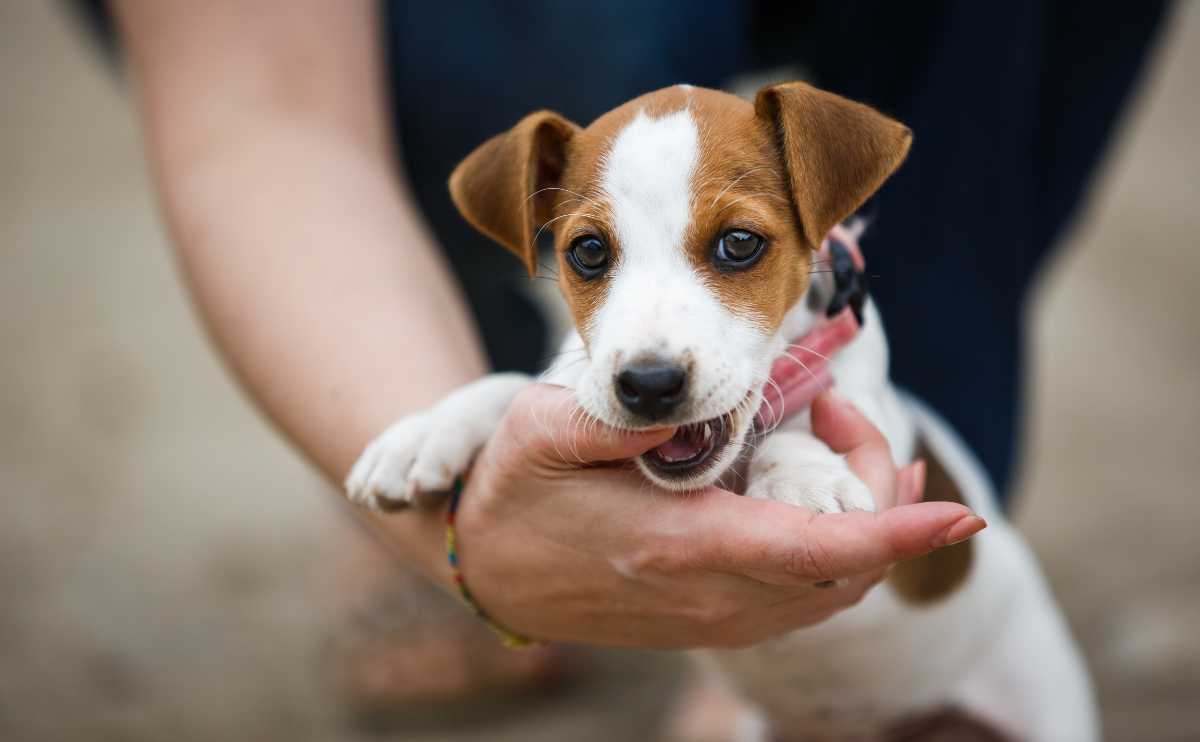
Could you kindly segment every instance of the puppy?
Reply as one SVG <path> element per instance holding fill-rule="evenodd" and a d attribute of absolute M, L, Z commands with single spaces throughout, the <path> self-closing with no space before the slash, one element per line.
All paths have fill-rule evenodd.
<path fill-rule="evenodd" d="M 796 388 L 831 381 L 883 431 L 899 464 L 922 455 L 929 463 L 927 498 L 960 500 L 988 519 L 991 527 L 977 538 L 899 566 L 859 604 L 824 623 L 749 648 L 699 652 L 702 664 L 755 710 L 742 729 L 746 739 L 871 739 L 952 707 L 1011 738 L 1060 742 L 1098 737 L 1089 678 L 1029 550 L 996 510 L 986 478 L 945 422 L 888 383 L 886 342 L 878 312 L 862 293 L 855 230 L 842 225 L 902 162 L 912 139 L 907 128 L 869 108 L 798 82 L 764 88 L 753 104 L 725 93 L 682 85 L 649 93 L 611 111 L 583 129 L 549 111 L 536 112 L 479 147 L 452 174 L 449 191 L 466 220 L 517 255 L 534 275 L 539 236 L 552 234 L 560 284 L 576 329 L 543 380 L 572 388 L 586 413 L 616 428 L 678 427 L 674 437 L 635 462 L 647 479 L 666 490 L 687 491 L 720 482 L 753 497 L 779 500 L 822 513 L 875 509 L 872 494 L 837 455 L 811 433 L 806 410 L 785 407 Z M 532 379 L 497 373 L 463 388 L 426 412 L 402 419 L 371 443 L 346 480 L 350 498 L 371 507 L 404 505 L 421 493 L 447 491 L 495 429 L 509 402 Z"/>

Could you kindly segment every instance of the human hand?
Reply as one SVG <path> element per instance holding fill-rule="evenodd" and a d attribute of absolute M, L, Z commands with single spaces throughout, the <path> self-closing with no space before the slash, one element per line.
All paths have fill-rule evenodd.
<path fill-rule="evenodd" d="M 880 511 L 819 515 L 783 503 L 745 498 L 713 487 L 684 495 L 653 490 L 633 468 L 610 463 L 626 461 L 666 441 L 674 431 L 628 432 L 587 421 L 568 390 L 536 384 L 517 397 L 495 435 L 476 460 L 456 517 L 460 568 L 476 599 L 499 623 L 529 636 L 549 640 L 653 648 L 748 645 L 820 621 L 857 602 L 896 561 L 913 558 L 978 532 L 986 524 L 964 506 L 942 502 L 917 504 L 924 483 L 921 465 L 895 469 L 885 438 L 851 404 L 830 393 L 813 403 L 814 432 L 840 454 L 871 490 Z"/>

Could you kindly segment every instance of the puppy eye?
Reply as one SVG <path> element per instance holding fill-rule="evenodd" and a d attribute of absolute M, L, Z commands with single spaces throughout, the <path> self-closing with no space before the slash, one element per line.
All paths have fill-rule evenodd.
<path fill-rule="evenodd" d="M 595 278 L 602 274 L 607 266 L 609 258 L 609 250 L 606 244 L 599 237 L 592 235 L 585 235 L 575 239 L 571 244 L 567 252 L 568 261 L 573 269 L 584 279 L 590 279 Z"/>
<path fill-rule="evenodd" d="M 735 229 L 726 232 L 720 237 L 717 243 L 714 256 L 718 267 L 727 269 L 740 270 L 748 268 L 755 263 L 762 253 L 766 243 L 765 238 L 745 230 Z"/>

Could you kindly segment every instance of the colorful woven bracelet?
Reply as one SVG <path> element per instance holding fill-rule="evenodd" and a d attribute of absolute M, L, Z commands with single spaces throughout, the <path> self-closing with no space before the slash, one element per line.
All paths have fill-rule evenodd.
<path fill-rule="evenodd" d="M 520 648 L 540 643 L 509 629 L 491 618 L 476 600 L 466 584 L 459 568 L 455 522 L 456 513 L 464 486 L 464 478 L 458 477 L 454 483 L 446 516 L 445 541 L 448 560 L 455 584 L 463 601 L 481 621 L 485 623 L 499 638 L 505 647 Z"/>

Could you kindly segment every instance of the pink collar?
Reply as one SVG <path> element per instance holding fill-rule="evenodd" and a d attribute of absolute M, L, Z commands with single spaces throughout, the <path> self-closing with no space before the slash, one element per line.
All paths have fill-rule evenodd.
<path fill-rule="evenodd" d="M 759 431 L 772 429 L 784 421 L 807 409 L 818 394 L 834 385 L 829 365 L 831 358 L 856 337 L 862 326 L 851 307 L 846 305 L 835 316 L 821 319 L 811 331 L 791 343 L 774 363 L 768 381 L 763 391 L 764 400 L 756 417 L 756 427 Z M 855 234 L 839 224 L 832 229 L 822 245 L 816 265 L 822 266 L 822 270 L 831 269 L 835 257 L 831 241 L 839 242 L 853 261 L 854 269 L 861 274 L 866 266 Z"/>

